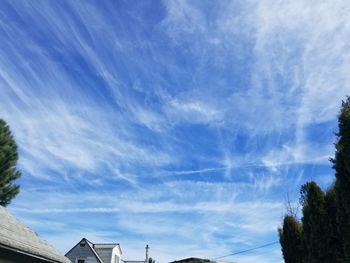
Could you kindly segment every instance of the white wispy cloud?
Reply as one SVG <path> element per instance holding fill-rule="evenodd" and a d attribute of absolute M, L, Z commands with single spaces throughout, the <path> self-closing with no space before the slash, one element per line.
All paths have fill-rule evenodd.
<path fill-rule="evenodd" d="M 199 101 L 192 101 L 188 102 L 182 101 L 181 102 L 175 99 L 171 101 L 169 106 L 171 106 L 167 108 L 168 115 L 170 115 L 170 119 L 175 120 L 188 122 L 193 123 L 220 123 L 223 119 L 222 113 L 218 110 L 212 107 L 211 105 L 205 104 Z"/>
<path fill-rule="evenodd" d="M 107 225 L 110 230 L 109 234 L 102 231 L 95 232 L 93 238 L 98 240 L 105 239 L 104 241 L 116 238 L 128 252 L 137 249 L 137 244 L 132 245 L 130 239 L 124 235 L 119 236 L 118 229 L 137 236 L 154 247 L 154 256 L 160 260 L 170 258 L 157 251 L 166 250 L 175 245 L 176 249 L 180 249 L 177 244 L 181 243 L 181 247 L 184 251 L 182 256 L 201 255 L 209 258 L 230 251 L 233 246 L 250 246 L 255 244 L 256 235 L 263 236 L 267 234 L 275 233 L 280 221 L 280 215 L 285 207 L 280 203 L 266 200 L 252 201 L 239 201 L 250 186 L 242 186 L 236 189 L 237 193 L 233 194 L 234 184 L 198 183 L 196 188 L 192 183 L 176 182 L 164 185 L 160 185 L 151 189 L 140 189 L 127 195 L 125 192 L 112 194 L 108 193 L 91 192 L 81 193 L 58 192 L 53 196 L 43 199 L 49 192 L 39 191 L 36 196 L 25 192 L 22 198 L 12 210 L 23 217 L 33 225 L 37 225 L 34 220 L 37 215 L 43 218 L 66 218 L 66 224 L 57 226 L 62 232 L 50 238 L 56 242 L 66 234 L 62 234 L 73 225 L 77 224 L 77 215 L 83 216 L 88 213 L 89 220 L 79 221 L 79 227 L 72 235 L 71 239 L 79 239 L 79 230 L 86 235 L 91 235 L 89 230 L 92 226 L 99 228 L 100 224 Z M 225 242 L 217 243 L 217 239 L 219 235 L 231 236 Z M 107 220 L 99 222 L 93 219 L 108 214 Z M 197 240 L 205 241 L 206 244 L 210 244 L 211 250 L 204 249 L 202 243 Z M 245 234 L 244 238 L 235 238 L 242 230 Z M 27 209 L 27 202 L 33 204 L 31 209 Z M 171 253 L 171 257 L 177 258 L 179 254 Z M 135 255 L 142 256 L 143 252 L 139 250 Z M 173 198 L 180 193 L 180 200 Z M 169 238 L 174 241 L 164 243 Z M 40 230 L 46 226 L 36 227 Z M 69 249 L 67 243 L 64 248 Z"/>
<path fill-rule="evenodd" d="M 196 174 L 207 173 L 215 171 L 221 171 L 227 169 L 224 167 L 214 167 L 212 168 L 207 168 L 195 170 L 190 170 L 172 171 L 165 171 L 160 173 L 160 175 L 189 175 Z"/>
<path fill-rule="evenodd" d="M 79 1 L 35 4 L 20 2 L 3 3 L 5 11 L 0 19 L 0 28 L 3 38 L 0 44 L 0 117 L 9 122 L 20 149 L 20 168 L 24 171 L 22 192 L 11 209 L 64 250 L 69 248 L 65 240 L 73 240 L 71 246 L 84 235 L 94 241 L 120 241 L 129 255 L 142 256 L 145 243 L 150 242 L 157 261 L 166 262 L 188 256 L 212 257 L 277 238 L 276 230 L 284 210 L 284 191 L 305 180 L 304 172 L 309 164 L 320 169 L 314 175 L 325 185 L 332 180 L 325 173 L 330 165 L 327 160 L 332 153 L 333 134 L 340 102 L 349 91 L 349 54 L 350 23 L 348 2 L 339 0 L 318 2 L 292 1 L 250 1 L 242 2 L 162 1 L 163 6 L 154 16 L 136 4 L 126 6 L 121 3 L 106 2 L 103 6 Z M 231 258 L 240 262 L 282 262 L 278 246 L 258 253 Z M 53 221 L 59 232 L 51 233 L 47 224 L 39 223 Z"/>

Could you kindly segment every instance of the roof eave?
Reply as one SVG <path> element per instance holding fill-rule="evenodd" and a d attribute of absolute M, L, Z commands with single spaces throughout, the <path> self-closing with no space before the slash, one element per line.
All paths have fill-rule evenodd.
<path fill-rule="evenodd" d="M 35 254 L 22 250 L 18 249 L 19 248 L 15 248 L 2 244 L 0 244 L 0 247 L 15 252 L 25 255 L 33 257 L 39 259 L 47 261 L 51 263 L 65 263 L 69 262 L 68 259 L 64 261 L 62 260 L 56 260 L 51 258 L 47 258 L 47 257 Z"/>

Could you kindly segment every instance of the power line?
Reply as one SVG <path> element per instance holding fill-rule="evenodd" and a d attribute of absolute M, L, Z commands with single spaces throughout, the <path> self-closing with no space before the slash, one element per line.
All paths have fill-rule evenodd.
<path fill-rule="evenodd" d="M 260 246 L 249 249 L 244 250 L 236 252 L 235 252 L 231 254 L 226 255 L 214 258 L 213 259 L 213 260 L 218 259 L 219 259 L 235 255 L 244 253 L 248 252 L 262 248 L 266 247 L 279 243 L 279 241 L 274 241 L 276 242 L 272 242 L 270 243 L 264 244 Z"/>

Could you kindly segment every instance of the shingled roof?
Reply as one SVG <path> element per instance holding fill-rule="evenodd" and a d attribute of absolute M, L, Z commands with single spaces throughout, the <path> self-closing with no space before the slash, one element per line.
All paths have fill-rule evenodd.
<path fill-rule="evenodd" d="M 7 211 L 4 207 L 0 206 L 0 247 L 20 253 L 24 254 L 41 259 L 51 263 L 71 263 L 69 259 L 63 256 L 52 246 L 45 240 L 40 237 L 33 231 L 17 219 Z"/>
<path fill-rule="evenodd" d="M 114 262 L 112 257 L 113 255 L 113 249 L 117 248 L 118 249 L 120 254 L 119 253 L 119 257 L 122 253 L 120 246 L 118 243 L 101 243 L 95 244 L 85 238 L 84 238 L 78 242 L 75 246 L 68 251 L 65 255 L 68 259 L 69 258 L 73 263 L 77 257 L 82 258 L 86 257 L 86 249 L 88 248 L 90 252 L 94 255 L 98 262 L 102 263 L 106 262 L 106 263 L 110 262 Z M 86 244 L 88 245 L 86 247 L 85 244 Z M 84 246 L 80 246 L 80 245 L 84 245 Z M 81 255 L 84 254 L 84 256 Z"/>

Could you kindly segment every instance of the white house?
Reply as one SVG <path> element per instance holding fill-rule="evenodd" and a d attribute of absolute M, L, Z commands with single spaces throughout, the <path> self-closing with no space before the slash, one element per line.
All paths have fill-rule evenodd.
<path fill-rule="evenodd" d="M 84 238 L 74 246 L 71 250 L 67 252 L 65 256 L 70 259 L 72 263 L 122 263 L 121 258 L 122 252 L 119 244 L 115 243 L 116 244 L 95 244 L 91 242 L 85 238 Z"/>

